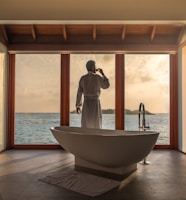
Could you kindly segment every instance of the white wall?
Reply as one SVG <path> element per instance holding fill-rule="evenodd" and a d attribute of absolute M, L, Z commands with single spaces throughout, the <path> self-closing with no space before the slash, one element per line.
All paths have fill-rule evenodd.
<path fill-rule="evenodd" d="M 5 108 L 6 110 L 5 103 L 5 74 L 6 56 L 6 50 L 4 46 L 0 44 L 0 151 L 2 151 L 5 147 Z"/>
<path fill-rule="evenodd" d="M 182 48 L 182 74 L 181 72 L 182 76 L 182 134 L 181 138 L 182 136 L 181 147 L 181 151 L 186 153 L 186 46 Z"/>

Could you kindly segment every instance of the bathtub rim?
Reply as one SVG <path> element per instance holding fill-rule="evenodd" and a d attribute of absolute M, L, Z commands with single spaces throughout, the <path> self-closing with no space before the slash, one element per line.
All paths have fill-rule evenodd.
<path fill-rule="evenodd" d="M 161 134 L 157 131 L 150 130 L 145 131 L 137 130 L 127 130 L 109 129 L 101 129 L 91 128 L 87 128 L 68 126 L 55 126 L 50 128 L 51 131 L 54 130 L 58 132 L 66 131 L 70 134 L 74 134 L 79 135 L 84 134 L 82 135 L 97 136 L 122 136 L 124 135 L 129 136 L 144 135 L 149 134 L 147 135 L 159 134 L 157 135 Z"/>

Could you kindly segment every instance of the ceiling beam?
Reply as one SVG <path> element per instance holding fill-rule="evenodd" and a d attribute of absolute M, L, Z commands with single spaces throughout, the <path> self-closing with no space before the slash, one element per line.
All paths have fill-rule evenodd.
<path fill-rule="evenodd" d="M 156 25 L 154 25 L 152 29 L 151 36 L 151 41 L 154 40 L 156 31 Z"/>
<path fill-rule="evenodd" d="M 63 37 L 66 42 L 67 39 L 67 32 L 66 27 L 67 26 L 63 25 Z"/>
<path fill-rule="evenodd" d="M 6 29 L 5 25 L 0 26 L 2 27 L 2 30 L 3 36 L 6 42 L 8 43 L 9 41 L 8 35 Z"/>
<path fill-rule="evenodd" d="M 29 44 L 25 43 L 27 44 L 12 44 L 8 45 L 8 51 L 11 52 L 32 52 L 37 51 L 44 52 L 48 51 L 49 52 L 96 52 L 110 52 L 115 53 L 119 52 L 123 53 L 127 52 L 131 52 L 135 53 L 140 52 L 146 53 L 144 52 L 159 53 L 175 53 L 178 49 L 177 45 L 146 45 L 148 44 L 141 45 L 135 44 L 137 45 L 109 44 L 75 44 L 77 45 L 71 44 Z"/>
<path fill-rule="evenodd" d="M 96 25 L 94 25 L 93 28 L 93 40 L 96 40 L 97 33 L 96 32 Z"/>
<path fill-rule="evenodd" d="M 117 35 L 107 35 L 99 35 L 99 37 L 96 37 L 96 42 L 98 44 L 106 44 L 110 45 L 115 44 L 133 44 L 133 45 L 137 44 L 141 44 L 141 45 L 145 44 L 149 45 L 150 44 L 157 45 L 161 45 L 176 44 L 177 36 L 175 39 L 175 35 L 161 36 L 158 35 L 153 41 L 149 41 L 149 35 L 133 35 L 127 34 L 127 38 L 126 36 L 123 42 L 120 37 L 118 37 L 119 32 Z M 37 37 L 37 42 L 33 40 L 32 36 L 27 34 L 28 35 L 14 35 L 11 39 L 11 43 L 18 44 L 27 44 L 25 43 L 32 44 L 36 43 L 49 44 L 56 44 L 54 43 L 65 44 L 66 42 L 67 41 L 62 41 L 63 39 L 61 34 L 56 35 L 48 35 L 40 34 L 38 38 Z M 81 35 L 75 34 L 77 35 L 71 35 L 68 39 L 68 44 L 94 44 L 95 42 L 94 40 L 93 42 L 93 36 L 81 34 Z M 120 36 L 121 34 L 121 28 L 120 30 Z M 91 29 L 91 33 L 92 35 L 92 31 Z"/>
<path fill-rule="evenodd" d="M 35 27 L 34 25 L 31 25 L 31 30 L 33 39 L 36 40 L 37 39 Z"/>
<path fill-rule="evenodd" d="M 123 42 L 124 38 L 125 40 L 126 30 L 126 25 L 123 25 L 121 38 Z"/>

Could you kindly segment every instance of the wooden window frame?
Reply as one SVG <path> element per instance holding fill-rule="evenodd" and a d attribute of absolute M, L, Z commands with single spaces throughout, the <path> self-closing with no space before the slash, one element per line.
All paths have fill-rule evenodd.
<path fill-rule="evenodd" d="M 57 149 L 61 148 L 60 145 L 55 145 L 51 144 L 45 145 L 20 145 L 14 144 L 15 124 L 15 64 L 16 54 L 8 54 L 7 79 L 7 107 L 6 114 L 6 149 Z M 160 149 L 178 149 L 178 57 L 177 53 L 175 54 L 170 54 L 170 145 L 156 145 L 155 148 Z M 124 130 L 124 84 L 124 72 L 125 64 L 124 60 L 125 58 L 125 54 L 115 54 L 115 65 L 116 74 L 115 72 L 116 82 L 116 92 L 115 99 L 116 121 L 115 123 L 116 129 Z M 70 98 L 69 94 L 70 88 L 70 54 L 61 54 L 61 77 L 60 112 L 60 124 L 63 125 L 69 126 L 69 116 L 70 112 L 69 108 Z"/>

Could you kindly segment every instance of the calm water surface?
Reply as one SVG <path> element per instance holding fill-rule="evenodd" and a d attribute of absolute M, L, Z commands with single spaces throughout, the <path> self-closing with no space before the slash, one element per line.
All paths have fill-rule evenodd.
<path fill-rule="evenodd" d="M 50 131 L 50 127 L 59 126 L 60 122 L 60 115 L 56 113 L 16 113 L 16 126 L 15 143 L 18 144 L 57 144 L 57 142 Z M 157 131 L 161 133 L 158 139 L 157 144 L 169 144 L 169 115 L 167 114 L 157 114 L 155 115 L 146 115 L 146 121 L 150 127 L 150 131 Z M 138 115 L 125 115 L 125 130 L 139 130 L 138 125 Z M 101 128 L 108 129 L 115 129 L 115 114 L 103 114 L 103 127 Z M 70 126 L 80 127 L 81 115 L 75 114 L 70 114 Z"/>

